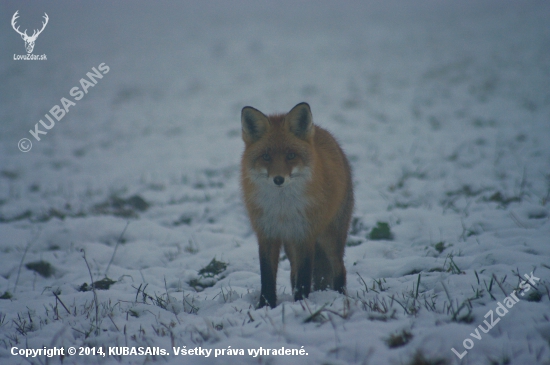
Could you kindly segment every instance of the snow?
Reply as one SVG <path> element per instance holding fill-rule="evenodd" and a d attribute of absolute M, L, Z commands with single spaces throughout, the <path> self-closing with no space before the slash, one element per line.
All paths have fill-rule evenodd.
<path fill-rule="evenodd" d="M 82 2 L 54 1 L 39 5 L 4 0 L 1 5 L 0 125 L 0 296 L 10 292 L 11 299 L 0 299 L 0 364 L 129 364 L 146 363 L 303 364 L 412 364 L 415 357 L 452 364 L 544 364 L 550 362 L 550 71 L 550 3 L 542 1 L 475 1 L 269 2 L 208 0 L 199 2 Z M 344 258 L 348 274 L 348 297 L 329 291 L 312 293 L 305 302 L 293 302 L 290 292 L 290 263 L 283 257 L 278 270 L 278 307 L 258 309 L 260 280 L 256 241 L 242 204 L 238 178 L 243 143 L 240 137 L 240 109 L 247 104 L 267 113 L 285 112 L 301 101 L 310 103 L 315 122 L 335 134 L 353 166 L 356 202 L 355 221 Z M 28 358 L 10 355 L 12 348 L 39 349 L 45 347 L 149 346 L 166 349 L 168 356 L 64 356 Z M 487 333 L 476 339 L 470 335 L 503 300 L 531 273 L 541 280 Z M 45 11 L 50 23 L 36 41 L 34 55 L 47 54 L 47 61 L 14 61 L 12 54 L 25 54 L 24 43 L 8 24 L 17 9 L 21 28 L 37 28 Z M 38 142 L 29 132 L 64 97 L 76 103 Z M 103 62 L 110 69 L 79 101 L 69 91 Z M 303 348 L 308 355 L 248 355 L 248 350 Z M 372 240 L 367 237 L 378 222 L 388 222 L 394 240 Z M 78 290 L 90 281 L 108 277 L 116 282 L 106 290 L 86 291 Z M 210 357 L 175 355 L 172 347 L 212 349 Z M 206 278 L 198 273 L 214 259 L 227 264 L 222 272 Z M 54 271 L 46 278 L 26 266 L 41 261 L 49 263 Z M 390 338 L 408 331 L 413 336 L 401 346 L 390 347 Z M 33 142 L 32 150 L 23 154 L 16 146 L 22 137 Z M 243 349 L 245 355 L 214 355 L 216 350 Z M 463 353 L 466 338 L 475 344 L 460 360 L 450 349 Z"/>

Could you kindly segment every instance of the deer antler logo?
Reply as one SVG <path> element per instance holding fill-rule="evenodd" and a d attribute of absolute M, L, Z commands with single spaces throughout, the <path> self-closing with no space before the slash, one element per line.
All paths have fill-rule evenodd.
<path fill-rule="evenodd" d="M 46 26 L 48 22 L 49 18 L 47 14 L 44 15 L 45 22 L 41 22 L 43 23 L 42 29 L 38 30 L 34 30 L 32 36 L 28 36 L 26 33 L 27 29 L 23 32 L 19 31 L 19 25 L 16 29 L 16 19 L 19 18 L 18 11 L 13 15 L 11 23 L 14 30 L 19 34 L 20 34 L 25 43 L 25 47 L 28 54 L 31 54 L 33 51 L 37 37 L 39 36 Z"/>

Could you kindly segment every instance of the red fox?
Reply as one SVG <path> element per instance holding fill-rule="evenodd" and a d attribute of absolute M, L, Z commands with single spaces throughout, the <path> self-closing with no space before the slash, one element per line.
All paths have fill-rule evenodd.
<path fill-rule="evenodd" d="M 258 240 L 261 280 L 261 293 L 259 307 L 276 307 L 276 277 L 281 246 L 283 246 L 291 266 L 291 285 L 295 300 L 301 300 L 309 295 L 312 282 L 314 291 L 329 288 L 345 293 L 346 271 L 343 260 L 344 251 L 354 203 L 351 169 L 344 153 L 332 135 L 327 131 L 313 124 L 310 106 L 306 103 L 299 103 L 286 114 L 265 115 L 253 107 L 244 107 L 241 114 L 242 136 L 245 146 L 241 166 L 241 183 L 247 211 Z"/>

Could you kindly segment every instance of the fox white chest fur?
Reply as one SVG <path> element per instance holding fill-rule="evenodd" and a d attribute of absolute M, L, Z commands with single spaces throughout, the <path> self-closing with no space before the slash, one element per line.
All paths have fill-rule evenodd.
<path fill-rule="evenodd" d="M 283 241 L 296 240 L 304 239 L 308 235 L 309 225 L 306 216 L 306 210 L 309 205 L 308 198 L 306 194 L 306 187 L 311 175 L 309 168 L 304 168 L 286 180 L 281 188 L 273 183 L 272 179 L 268 177 L 267 172 L 259 172 L 253 173 L 252 180 L 256 191 L 252 197 L 254 203 L 263 211 L 257 221 L 266 238 L 275 239 L 279 239 Z"/>

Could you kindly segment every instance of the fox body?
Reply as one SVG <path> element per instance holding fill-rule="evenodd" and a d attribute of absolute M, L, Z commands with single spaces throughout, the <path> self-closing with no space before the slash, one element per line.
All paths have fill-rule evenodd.
<path fill-rule="evenodd" d="M 241 117 L 242 135 L 245 145 L 241 166 L 241 181 L 245 204 L 254 230 L 258 239 L 261 277 L 261 294 L 259 306 L 276 306 L 276 279 L 280 250 L 283 245 L 291 266 L 291 284 L 295 301 L 309 296 L 312 283 L 314 290 L 330 288 L 344 293 L 346 282 L 346 272 L 343 260 L 344 250 L 354 202 L 350 167 L 345 154 L 329 132 L 313 124 L 310 106 L 306 103 L 299 103 L 287 114 L 266 115 L 251 107 L 243 107 Z"/>

